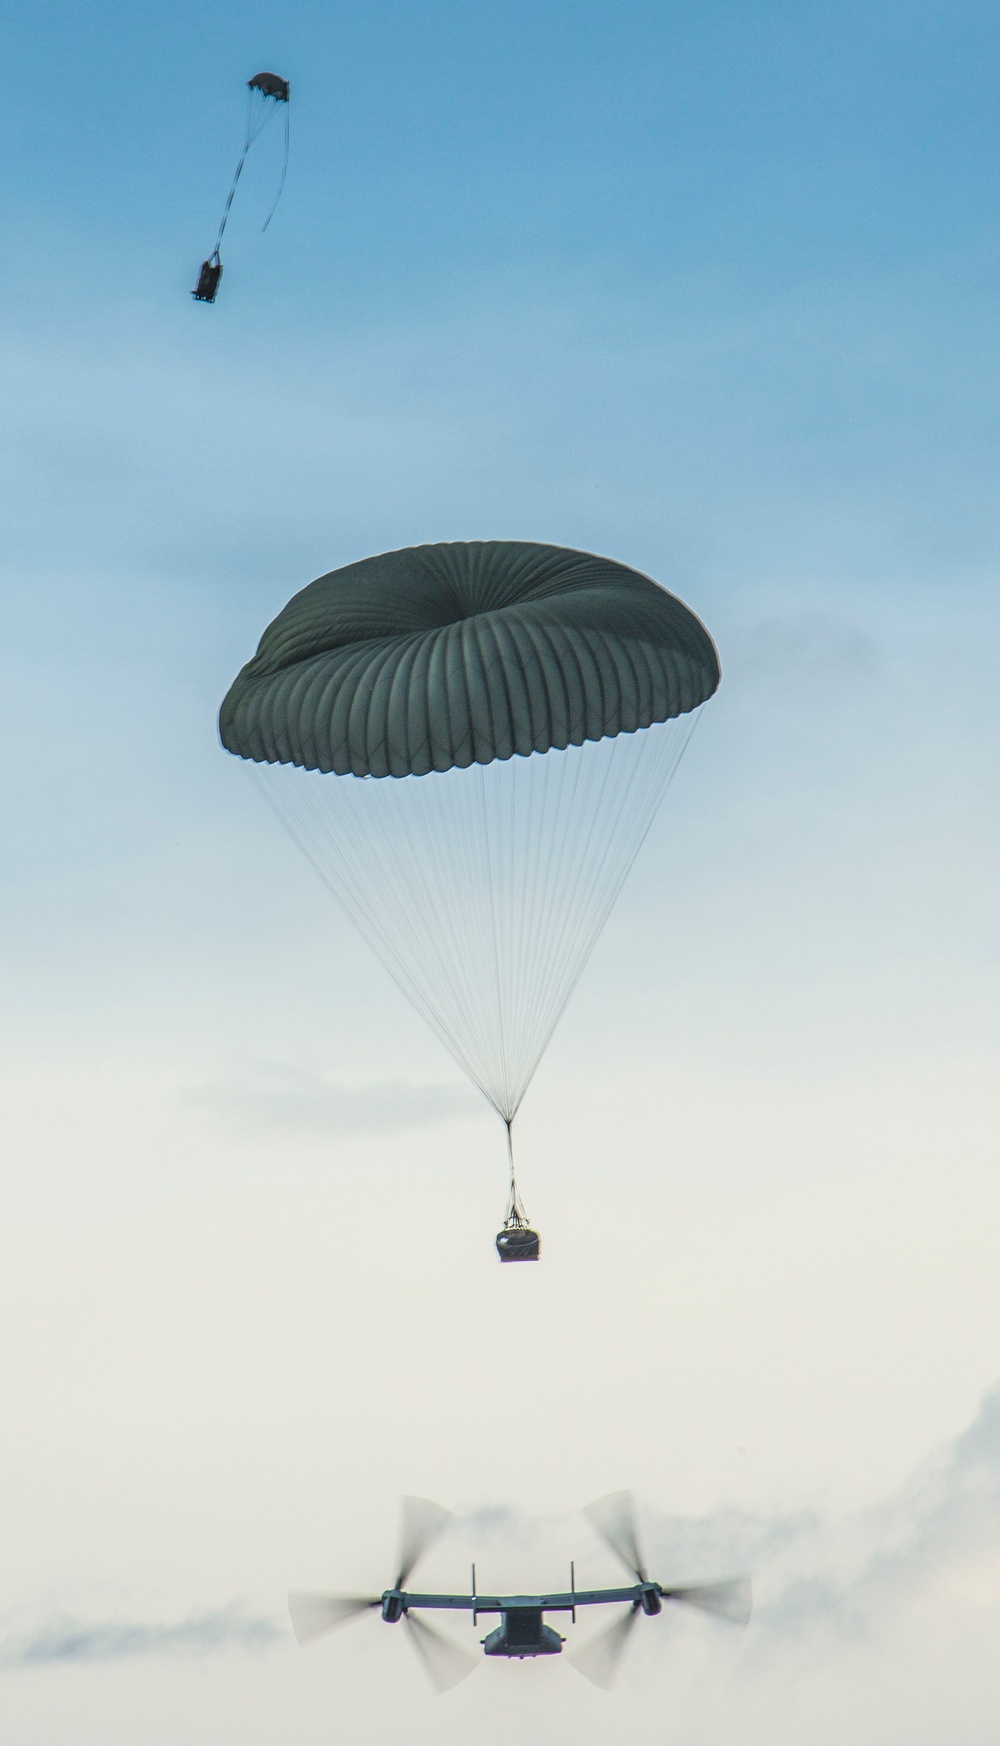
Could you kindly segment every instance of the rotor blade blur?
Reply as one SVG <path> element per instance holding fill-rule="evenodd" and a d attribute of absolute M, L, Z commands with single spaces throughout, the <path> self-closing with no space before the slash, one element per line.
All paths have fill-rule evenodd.
<path fill-rule="evenodd" d="M 458 1684 L 472 1672 L 476 1665 L 476 1657 L 415 1615 L 405 1611 L 403 1621 L 409 1628 L 409 1637 L 436 1691 L 441 1694 Z"/>
<path fill-rule="evenodd" d="M 606 1496 L 587 1507 L 583 1513 L 626 1568 L 642 1582 L 648 1581 L 638 1542 L 632 1494 L 628 1490 Z"/>
<path fill-rule="evenodd" d="M 294 1633 L 300 1645 L 346 1622 L 363 1612 L 381 1605 L 381 1598 L 354 1597 L 313 1593 L 295 1593 L 288 1595 L 288 1606 Z"/>
<path fill-rule="evenodd" d="M 638 1605 L 633 1605 L 626 1614 L 614 1621 L 581 1649 L 572 1653 L 568 1658 L 572 1666 L 592 1683 L 604 1689 L 610 1689 L 617 1673 L 620 1661 L 640 1611 Z"/>
<path fill-rule="evenodd" d="M 416 1497 L 404 1497 L 402 1501 L 402 1523 L 399 1572 L 396 1579 L 395 1587 L 402 1590 L 420 1558 L 452 1519 L 451 1513 L 428 1499 Z"/>
<path fill-rule="evenodd" d="M 748 1576 L 721 1582 L 660 1590 L 662 1598 L 697 1608 L 735 1624 L 745 1626 L 749 1623 L 752 1610 L 752 1586 Z"/>

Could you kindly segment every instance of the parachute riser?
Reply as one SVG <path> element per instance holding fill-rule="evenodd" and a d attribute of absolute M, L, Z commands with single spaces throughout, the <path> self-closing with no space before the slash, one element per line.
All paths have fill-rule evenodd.
<path fill-rule="evenodd" d="M 510 1177 L 508 1198 L 503 1226 L 496 1239 L 496 1248 L 501 1261 L 537 1261 L 540 1253 L 540 1240 L 537 1233 L 530 1228 L 526 1212 L 519 1196 L 515 1177 L 512 1138 L 512 1118 L 503 1117 L 506 1129 Z"/>
<path fill-rule="evenodd" d="M 509 1190 L 504 1220 L 504 1229 L 525 1229 L 528 1225 L 528 1218 L 517 1188 L 515 1173 L 512 1139 L 512 1119 L 503 1118 L 506 1132 L 509 1170 Z"/>

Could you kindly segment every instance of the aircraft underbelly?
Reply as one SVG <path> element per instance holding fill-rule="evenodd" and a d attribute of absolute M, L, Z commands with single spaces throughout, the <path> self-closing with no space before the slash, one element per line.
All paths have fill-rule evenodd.
<path fill-rule="evenodd" d="M 485 1655 L 518 1658 L 557 1654 L 561 1652 L 563 1640 L 555 1630 L 544 1624 L 540 1608 L 519 1608 L 503 1613 L 501 1624 L 484 1638 Z"/>

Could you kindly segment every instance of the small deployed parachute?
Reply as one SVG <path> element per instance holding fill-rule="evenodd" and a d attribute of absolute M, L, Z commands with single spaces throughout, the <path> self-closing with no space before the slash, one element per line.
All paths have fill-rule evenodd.
<path fill-rule="evenodd" d="M 260 72 L 248 81 L 248 107 L 245 139 L 223 212 L 213 252 L 202 264 L 197 285 L 192 295 L 198 301 L 214 303 L 223 271 L 220 255 L 221 244 L 238 183 L 250 149 L 276 111 L 277 104 L 283 104 L 285 121 L 283 162 L 278 189 L 262 229 L 266 231 L 281 195 L 287 171 L 289 143 L 289 114 L 290 86 L 288 80 L 269 72 Z"/>
<path fill-rule="evenodd" d="M 273 98 L 278 101 L 288 102 L 290 94 L 290 87 L 289 82 L 278 75 L 268 72 L 261 72 L 248 81 L 248 88 L 251 93 L 259 92 L 262 97 Z"/>
<path fill-rule="evenodd" d="M 652 821 L 702 706 L 720 682 L 718 658 L 708 633 L 687 607 L 644 575 L 603 557 L 536 543 L 489 541 L 426 545 L 370 558 L 323 576 L 294 596 L 268 629 L 222 703 L 219 730 L 224 748 L 251 763 L 266 798 L 400 986 L 499 1114 L 507 1130 L 511 1191 L 497 1249 L 502 1260 L 537 1259 L 538 1245 L 515 1187 L 510 1125 Z"/>

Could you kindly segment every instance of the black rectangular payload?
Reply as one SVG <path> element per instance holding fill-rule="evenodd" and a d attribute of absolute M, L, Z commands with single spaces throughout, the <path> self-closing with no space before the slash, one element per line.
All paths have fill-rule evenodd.
<path fill-rule="evenodd" d="M 530 1261 L 537 1261 L 540 1253 L 540 1238 L 538 1233 L 519 1223 L 505 1226 L 496 1238 L 496 1248 L 501 1262 Z"/>
<path fill-rule="evenodd" d="M 197 286 L 191 295 L 197 300 L 209 303 L 214 303 L 223 269 L 221 261 L 214 257 L 202 263 Z"/>

